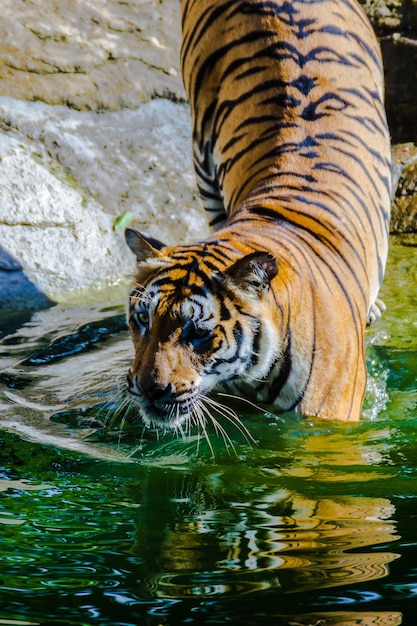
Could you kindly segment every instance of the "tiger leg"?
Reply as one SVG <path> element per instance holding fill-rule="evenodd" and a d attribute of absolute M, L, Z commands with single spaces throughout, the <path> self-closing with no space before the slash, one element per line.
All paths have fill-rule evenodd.
<path fill-rule="evenodd" d="M 316 371 L 312 377 L 297 410 L 304 415 L 314 417 L 319 417 L 344 421 L 359 421 L 361 414 L 366 387 L 367 376 L 364 350 L 358 355 L 352 354 L 342 362 L 329 363 L 327 367 L 322 369 L 318 377 Z"/>

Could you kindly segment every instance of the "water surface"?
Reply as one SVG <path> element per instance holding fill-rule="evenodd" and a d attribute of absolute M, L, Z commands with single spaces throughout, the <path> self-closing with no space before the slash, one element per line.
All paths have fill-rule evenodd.
<path fill-rule="evenodd" d="M 414 624 L 417 601 L 417 448 L 415 437 L 417 410 L 417 252 L 414 239 L 394 239 L 383 294 L 388 312 L 368 333 L 369 388 L 362 422 L 353 425 L 300 418 L 292 414 L 276 416 L 265 407 L 259 411 L 240 402 L 232 403 L 257 443 L 251 445 L 237 429 L 227 426 L 234 448 L 212 432 L 209 443 L 196 433 L 184 440 L 147 431 L 134 423 L 121 430 L 123 384 L 133 350 L 126 330 L 124 305 L 110 300 L 86 306 L 56 307 L 39 313 L 13 334 L 2 337 L 0 345 L 0 559 L 0 623 L 17 624 L 255 624 L 287 625 Z"/>

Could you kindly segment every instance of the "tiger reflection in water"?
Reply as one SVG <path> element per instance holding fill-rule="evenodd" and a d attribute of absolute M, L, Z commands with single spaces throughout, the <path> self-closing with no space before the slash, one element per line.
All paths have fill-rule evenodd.
<path fill-rule="evenodd" d="M 342 496 L 335 498 L 309 499 L 300 494 L 274 489 L 272 480 L 261 488 L 251 500 L 247 496 L 248 485 L 244 480 L 240 491 L 215 471 L 206 475 L 203 480 L 195 473 L 172 472 L 168 474 L 162 469 L 148 474 L 148 480 L 133 487 L 132 494 L 141 505 L 158 492 L 158 502 L 165 502 L 165 508 L 158 508 L 158 515 L 153 514 L 153 507 L 143 507 L 149 514 L 138 512 L 136 537 L 132 550 L 142 561 L 141 578 L 146 589 L 142 592 L 165 598 L 224 598 L 270 590 L 277 594 L 277 620 L 280 616 L 279 594 L 309 591 L 344 586 L 349 590 L 357 584 L 371 581 L 387 576 L 389 563 L 399 556 L 386 549 L 366 551 L 366 548 L 392 542 L 398 539 L 393 518 L 394 508 L 386 498 Z M 393 626 L 401 623 L 401 614 L 394 612 L 363 611 L 348 618 L 342 611 L 340 621 L 321 614 L 316 617 L 326 618 L 326 624 Z M 245 623 L 245 615 L 239 617 L 238 623 Z M 235 506 L 231 508 L 229 502 L 234 500 Z M 292 600 L 287 595 L 286 606 Z"/>

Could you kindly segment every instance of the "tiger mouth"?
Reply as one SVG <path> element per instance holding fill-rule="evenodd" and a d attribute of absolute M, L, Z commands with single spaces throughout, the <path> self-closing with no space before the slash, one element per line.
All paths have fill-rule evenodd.
<path fill-rule="evenodd" d="M 185 400 L 172 399 L 172 400 L 159 403 L 152 403 L 142 396 L 128 389 L 129 394 L 138 406 L 140 410 L 141 417 L 147 427 L 163 427 L 167 429 L 174 429 L 187 421 L 191 417 L 192 413 L 193 398 L 189 398 Z"/>

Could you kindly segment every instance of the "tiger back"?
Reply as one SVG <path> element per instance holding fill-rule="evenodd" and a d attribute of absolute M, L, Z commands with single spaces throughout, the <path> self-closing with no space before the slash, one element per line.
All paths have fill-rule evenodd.
<path fill-rule="evenodd" d="M 389 139 L 383 103 L 383 75 L 379 47 L 367 18 L 355 0 L 181 0 L 183 38 L 181 59 L 184 82 L 191 106 L 194 162 L 199 189 L 215 235 L 196 245 L 170 247 L 129 230 L 127 240 L 138 259 L 137 286 L 130 304 L 130 322 L 137 356 L 129 373 L 129 388 L 149 423 L 169 425 L 198 420 L 202 397 L 217 386 L 302 414 L 347 420 L 359 420 L 366 382 L 364 339 L 366 320 L 371 316 L 384 273 L 388 241 L 390 189 Z M 138 311 L 142 311 L 146 324 L 138 324 Z"/>

